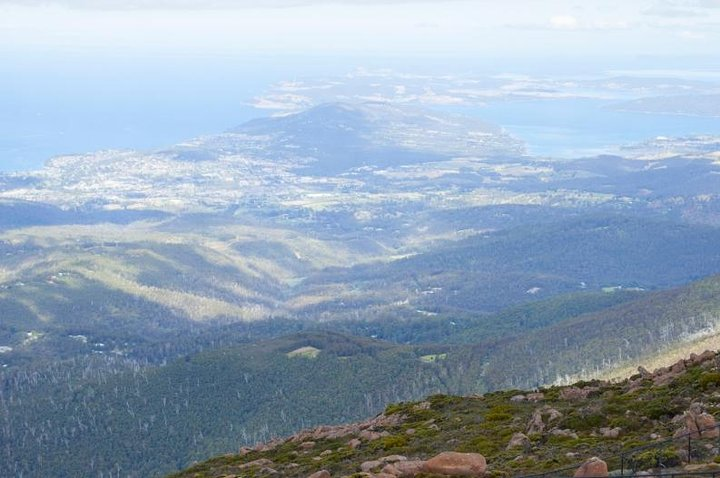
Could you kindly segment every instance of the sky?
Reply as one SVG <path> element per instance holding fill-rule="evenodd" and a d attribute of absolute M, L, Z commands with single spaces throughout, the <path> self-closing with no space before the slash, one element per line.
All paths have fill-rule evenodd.
<path fill-rule="evenodd" d="M 613 55 L 718 55 L 720 40 L 720 0 L 427 0 L 263 0 L 0 0 L 0 55 L 52 52 L 57 54 L 198 55 L 220 55 L 244 53 L 269 54 L 324 54 L 427 55 L 438 54 L 534 57 Z"/>
<path fill-rule="evenodd" d="M 221 131 L 259 114 L 248 105 L 274 81 L 342 75 L 359 67 L 390 68 L 400 72 L 463 75 L 508 73 L 515 74 L 590 75 L 643 70 L 663 71 L 662 75 L 716 75 L 720 67 L 720 0 L 204 0 L 0 0 L 0 171 L 37 167 L 52 155 L 108 148 L 148 148 L 166 145 L 197 135 Z"/>

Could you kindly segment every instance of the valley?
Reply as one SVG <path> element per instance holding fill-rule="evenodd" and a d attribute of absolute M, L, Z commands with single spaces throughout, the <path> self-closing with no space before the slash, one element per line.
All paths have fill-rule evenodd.
<path fill-rule="evenodd" d="M 0 399 L 2 476 L 79 476 L 90 470 L 100 476 L 164 476 L 197 461 L 315 426 L 367 419 L 391 404 L 438 394 L 487 394 L 499 390 L 555 387 L 582 380 L 621 376 L 643 363 L 661 363 L 717 341 L 720 316 L 720 174 L 715 137 L 654 140 L 626 148 L 627 155 L 554 160 L 530 155 L 521 141 L 497 126 L 445 112 L 368 102 L 323 104 L 292 115 L 266 118 L 157 151 L 108 151 L 53 158 L 42 170 L 4 174 L 0 180 Z"/>

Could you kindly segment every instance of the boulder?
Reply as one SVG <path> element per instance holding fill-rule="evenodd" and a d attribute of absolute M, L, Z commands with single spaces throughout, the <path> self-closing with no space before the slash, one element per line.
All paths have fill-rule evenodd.
<path fill-rule="evenodd" d="M 269 468 L 275 465 L 271 460 L 265 458 L 261 458 L 238 466 L 238 468 L 242 470 L 247 469 L 253 467 Z"/>
<path fill-rule="evenodd" d="M 386 465 L 382 470 L 382 473 L 385 474 L 400 478 L 412 478 L 425 471 L 424 467 L 426 462 L 422 461 L 399 461 L 394 463 Z"/>
<path fill-rule="evenodd" d="M 574 387 L 568 387 L 561 390 L 560 394 L 560 398 L 564 400 L 573 401 L 586 399 L 590 393 L 595 392 L 600 389 L 596 387 L 586 387 L 582 388 Z"/>
<path fill-rule="evenodd" d="M 359 438 L 366 441 L 373 441 L 390 435 L 387 431 L 379 432 L 368 430 L 364 430 L 359 433 Z"/>
<path fill-rule="evenodd" d="M 506 448 L 508 450 L 516 448 L 521 448 L 524 450 L 529 450 L 531 447 L 531 443 L 529 439 L 525 434 L 521 433 L 515 433 L 511 438 Z"/>
<path fill-rule="evenodd" d="M 378 461 L 382 462 L 383 463 L 393 463 L 403 461 L 408 461 L 407 457 L 400 455 L 389 455 L 391 456 L 387 456 L 379 458 Z"/>
<path fill-rule="evenodd" d="M 557 420 L 563 416 L 562 413 L 555 409 L 553 408 L 547 407 L 543 410 L 547 413 L 548 419 L 548 423 L 550 423 L 556 420 Z"/>
<path fill-rule="evenodd" d="M 642 366 L 639 366 L 637 370 L 641 376 L 642 379 L 651 379 L 653 375 L 652 374 L 651 372 L 650 372 Z"/>
<path fill-rule="evenodd" d="M 606 427 L 604 427 L 599 429 L 600 434 L 605 438 L 617 438 L 619 437 L 621 432 L 621 428 L 619 427 L 612 428 Z"/>
<path fill-rule="evenodd" d="M 307 478 L 331 478 L 331 474 L 326 470 L 321 470 L 309 475 L 309 477 Z"/>
<path fill-rule="evenodd" d="M 475 453 L 443 452 L 427 461 L 426 461 L 422 472 L 453 476 L 467 476 L 474 477 L 481 476 L 485 473 L 487 466 L 485 456 Z"/>
<path fill-rule="evenodd" d="M 607 464 L 602 460 L 596 457 L 595 456 L 581 465 L 575 473 L 573 478 L 607 477 L 609 476 Z"/>
<path fill-rule="evenodd" d="M 577 434 L 577 433 L 572 430 L 568 429 L 553 429 L 550 433 L 555 436 L 564 437 L 573 439 L 577 439 L 579 438 Z"/>
<path fill-rule="evenodd" d="M 370 460 L 372 461 L 368 461 L 361 463 L 360 468 L 363 472 L 369 472 L 374 469 L 380 467 L 384 463 L 379 460 Z"/>
<path fill-rule="evenodd" d="M 691 437 L 697 439 L 702 437 L 710 439 L 720 437 L 720 433 L 715 418 L 710 414 L 706 412 L 702 404 L 698 403 L 693 403 L 683 415 L 684 427 L 680 429 L 676 432 L 676 436 L 680 436 L 689 433 Z"/>
<path fill-rule="evenodd" d="M 563 416 L 562 413 L 557 410 L 546 405 L 535 410 L 532 415 L 530 420 L 527 425 L 526 432 L 528 435 L 538 433 L 542 433 L 545 431 L 546 425 L 551 423 L 557 420 Z"/>
<path fill-rule="evenodd" d="M 679 374 L 685 371 L 687 367 L 684 360 L 681 360 L 671 366 L 670 368 L 670 372 L 674 374 Z"/>
<path fill-rule="evenodd" d="M 545 429 L 545 424 L 542 417 L 542 411 L 543 410 L 539 409 L 534 411 L 528 424 L 526 428 L 527 434 L 531 434 L 542 433 Z"/>
<path fill-rule="evenodd" d="M 362 443 L 359 439 L 355 438 L 356 439 L 351 439 L 347 444 L 350 448 L 355 449 L 359 447 Z"/>

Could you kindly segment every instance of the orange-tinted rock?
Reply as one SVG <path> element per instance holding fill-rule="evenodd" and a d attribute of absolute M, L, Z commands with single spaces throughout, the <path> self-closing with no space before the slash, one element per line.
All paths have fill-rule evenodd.
<path fill-rule="evenodd" d="M 584 463 L 574 474 L 574 478 L 606 477 L 609 476 L 607 464 L 602 460 L 596 457 L 594 457 Z"/>
<path fill-rule="evenodd" d="M 423 468 L 423 472 L 454 476 L 481 476 L 485 473 L 487 466 L 486 460 L 482 455 L 475 453 L 444 452 L 432 458 L 426 462 Z"/>
<path fill-rule="evenodd" d="M 368 461 L 361 463 L 360 468 L 363 472 L 369 472 L 374 469 L 380 467 L 384 463 L 379 460 L 370 460 L 372 461 Z"/>
<path fill-rule="evenodd" d="M 677 432 L 678 435 L 689 433 L 692 438 L 718 438 L 720 435 L 715 418 L 706 412 L 701 404 L 697 403 L 693 403 L 683 416 L 685 427 Z"/>
<path fill-rule="evenodd" d="M 319 471 L 314 473 L 309 476 L 308 478 L 331 478 L 331 474 L 326 470 L 321 470 Z"/>
<path fill-rule="evenodd" d="M 382 469 L 382 473 L 388 474 L 400 478 L 412 478 L 424 471 L 425 461 L 400 461 L 395 463 L 389 464 Z"/>

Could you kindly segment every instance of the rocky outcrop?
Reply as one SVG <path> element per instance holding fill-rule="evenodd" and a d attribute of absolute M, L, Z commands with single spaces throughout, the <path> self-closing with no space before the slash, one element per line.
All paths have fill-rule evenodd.
<path fill-rule="evenodd" d="M 238 469 L 243 470 L 254 467 L 261 468 L 269 468 L 275 465 L 270 459 L 261 458 L 238 466 Z"/>
<path fill-rule="evenodd" d="M 680 375 L 690 366 L 703 365 L 715 365 L 717 354 L 711 351 L 706 351 L 701 354 L 691 354 L 687 360 L 680 360 L 669 367 L 665 367 L 657 369 L 652 373 L 650 377 L 643 376 L 641 371 L 641 378 L 651 378 L 655 386 L 663 386 L 668 384 L 675 380 Z"/>
<path fill-rule="evenodd" d="M 596 457 L 595 456 L 581 465 L 575 473 L 573 478 L 609 477 L 609 474 L 607 464 L 602 460 Z"/>
<path fill-rule="evenodd" d="M 484 456 L 476 453 L 444 452 L 428 460 L 422 468 L 423 472 L 452 476 L 462 476 L 477 477 L 481 476 L 485 473 L 487 466 Z"/>
<path fill-rule="evenodd" d="M 398 425 L 403 422 L 404 416 L 397 414 L 387 415 L 381 414 L 371 419 L 357 423 L 333 426 L 319 426 L 313 429 L 308 430 L 304 430 L 284 439 L 275 439 L 263 444 L 260 444 L 255 447 L 247 450 L 264 452 L 271 451 L 280 445 L 289 442 L 312 442 L 325 439 L 330 440 L 353 436 L 359 436 L 359 438 L 367 441 L 371 441 L 389 435 L 382 429 Z"/>
<path fill-rule="evenodd" d="M 544 400 L 544 393 L 540 392 L 532 392 L 534 393 L 523 394 L 519 394 L 512 397 L 510 399 L 511 402 L 521 402 L 526 401 L 535 402 L 539 401 Z"/>
<path fill-rule="evenodd" d="M 543 406 L 543 407 L 536 409 L 533 413 L 526 427 L 526 433 L 529 435 L 544 432 L 547 426 L 558 420 L 563 414 L 555 409 L 548 406 Z"/>
<path fill-rule="evenodd" d="M 582 388 L 574 387 L 569 387 L 562 389 L 559 395 L 561 399 L 571 401 L 583 400 L 587 398 L 591 393 L 601 390 L 597 387 L 591 387 L 587 386 Z"/>
<path fill-rule="evenodd" d="M 689 409 L 681 417 L 677 417 L 676 421 L 683 423 L 683 425 L 675 434 L 676 437 L 689 434 L 693 438 L 697 439 L 702 438 L 716 438 L 720 437 L 720 431 L 714 417 L 706 411 L 702 404 L 697 402 L 690 405 Z"/>

